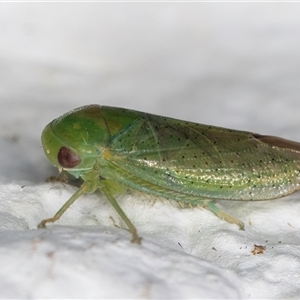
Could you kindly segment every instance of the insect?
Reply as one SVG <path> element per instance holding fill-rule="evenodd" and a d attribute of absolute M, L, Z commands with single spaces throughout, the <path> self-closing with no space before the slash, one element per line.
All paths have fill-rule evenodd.
<path fill-rule="evenodd" d="M 244 229 L 244 223 L 222 211 L 211 201 L 215 199 L 240 200 L 264 200 L 282 197 L 300 189 L 300 143 L 276 137 L 199 124 L 121 108 L 95 105 L 90 105 L 78 108 L 54 120 L 46 126 L 42 134 L 42 142 L 45 153 L 52 164 L 76 177 L 83 178 L 83 184 L 52 218 L 43 220 L 37 227 L 44 228 L 46 223 L 57 221 L 73 202 L 85 193 L 91 193 L 98 189 L 106 196 L 128 227 L 132 235 L 132 242 L 140 243 L 140 238 L 135 227 L 116 201 L 115 195 L 123 192 L 127 189 L 137 190 L 148 194 L 177 201 L 186 205 L 204 207 L 222 219 L 238 225 L 240 229 Z"/>

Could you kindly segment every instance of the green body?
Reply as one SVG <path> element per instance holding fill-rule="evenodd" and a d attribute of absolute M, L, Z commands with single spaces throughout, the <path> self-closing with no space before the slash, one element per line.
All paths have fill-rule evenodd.
<path fill-rule="evenodd" d="M 199 124 L 120 108 L 91 105 L 74 110 L 51 122 L 43 131 L 42 141 L 45 152 L 50 161 L 60 169 L 64 169 L 76 177 L 81 177 L 85 182 L 81 188 L 82 192 L 92 192 L 98 188 L 104 192 L 123 218 L 127 217 L 115 201 L 114 196 L 123 187 L 174 200 L 194 206 L 199 205 L 209 209 L 220 217 L 237 224 L 243 229 L 243 223 L 221 212 L 209 199 L 248 200 L 264 200 L 278 198 L 294 192 L 300 188 L 300 144 L 279 138 Z M 76 200 L 74 198 L 63 211 Z M 54 221 L 52 217 L 43 223 Z"/>

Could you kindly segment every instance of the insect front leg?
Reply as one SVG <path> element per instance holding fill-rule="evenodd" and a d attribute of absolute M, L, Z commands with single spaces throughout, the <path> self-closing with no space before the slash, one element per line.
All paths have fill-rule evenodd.
<path fill-rule="evenodd" d="M 44 228 L 46 227 L 46 223 L 54 222 L 58 220 L 69 207 L 83 194 L 87 192 L 90 192 L 90 186 L 89 184 L 85 182 L 76 192 L 59 210 L 52 218 L 49 218 L 42 221 L 38 224 L 38 228 Z"/>
<path fill-rule="evenodd" d="M 130 241 L 137 244 L 141 244 L 141 239 L 139 236 L 135 227 L 125 213 L 121 208 L 117 202 L 114 196 L 109 187 L 110 185 L 111 187 L 111 183 L 110 181 L 102 180 L 101 182 L 100 189 L 106 196 L 112 205 L 118 213 L 123 220 L 127 226 L 132 235 L 132 240 Z"/>

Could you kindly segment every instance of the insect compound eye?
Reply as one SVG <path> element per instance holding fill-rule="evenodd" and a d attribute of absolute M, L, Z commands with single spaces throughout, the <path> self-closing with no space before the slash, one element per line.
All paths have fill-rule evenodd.
<path fill-rule="evenodd" d="M 63 167 L 68 168 L 72 168 L 79 164 L 81 161 L 80 157 L 74 153 L 69 149 L 68 148 L 63 146 L 60 149 L 57 156 L 59 164 Z"/>

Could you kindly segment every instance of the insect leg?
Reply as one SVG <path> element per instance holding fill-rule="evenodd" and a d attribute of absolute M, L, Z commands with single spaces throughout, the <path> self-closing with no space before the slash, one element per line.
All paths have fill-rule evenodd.
<path fill-rule="evenodd" d="M 224 219 L 226 221 L 230 223 L 236 224 L 239 228 L 240 230 L 244 230 L 244 223 L 241 221 L 233 217 L 222 211 L 209 200 L 207 200 L 201 205 L 200 203 L 200 206 L 212 212 L 220 218 L 220 219 Z"/>
<path fill-rule="evenodd" d="M 49 218 L 42 221 L 38 224 L 38 228 L 45 228 L 46 223 L 52 222 L 52 223 L 58 220 L 67 209 L 83 194 L 89 191 L 90 191 L 90 186 L 86 183 L 84 183 L 62 207 L 59 210 L 52 218 Z"/>
<path fill-rule="evenodd" d="M 132 240 L 130 241 L 137 244 L 141 244 L 141 239 L 139 236 L 135 227 L 125 213 L 121 208 L 117 202 L 115 198 L 109 189 L 105 184 L 105 180 L 103 180 L 102 182 L 101 180 L 101 185 L 100 189 L 106 196 L 112 205 L 118 213 L 125 223 L 129 229 L 132 235 Z"/>

